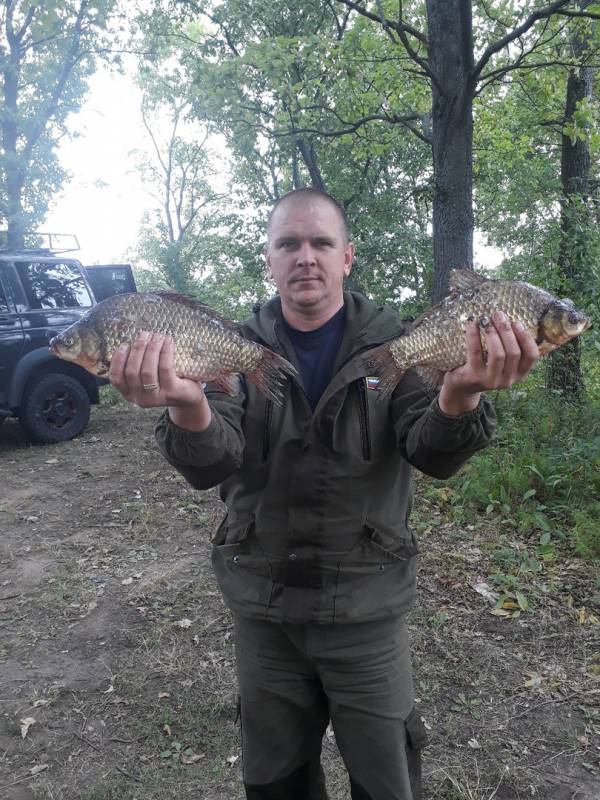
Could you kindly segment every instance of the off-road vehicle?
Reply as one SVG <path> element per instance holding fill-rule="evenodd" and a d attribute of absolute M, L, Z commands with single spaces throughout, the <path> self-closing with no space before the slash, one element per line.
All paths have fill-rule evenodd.
<path fill-rule="evenodd" d="M 77 365 L 56 358 L 48 348 L 49 339 L 79 319 L 92 305 L 114 294 L 137 291 L 130 265 L 100 265 L 85 267 L 76 259 L 65 255 L 78 247 L 75 236 L 70 247 L 60 247 L 56 242 L 57 236 L 46 234 L 49 238 L 49 248 L 0 250 L 0 425 L 7 416 L 17 416 L 28 440 L 37 443 L 51 443 L 65 441 L 77 435 L 86 427 L 90 412 L 90 405 L 99 401 L 99 386 L 104 383 Z"/>

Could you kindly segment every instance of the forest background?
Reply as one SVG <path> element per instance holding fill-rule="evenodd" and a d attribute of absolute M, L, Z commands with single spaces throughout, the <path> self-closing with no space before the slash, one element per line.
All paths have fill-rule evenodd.
<path fill-rule="evenodd" d="M 197 296 L 232 318 L 242 318 L 274 291 L 263 274 L 264 220 L 273 201 L 292 188 L 311 184 L 332 193 L 346 209 L 357 250 L 350 286 L 410 318 L 444 295 L 452 267 L 473 267 L 473 230 L 507 255 L 492 275 L 526 280 L 573 299 L 595 321 L 595 330 L 546 361 L 524 387 L 494 398 L 502 420 L 498 442 L 452 484 L 452 502 L 466 519 L 483 511 L 537 539 L 529 562 L 518 558 L 498 581 L 513 601 L 529 570 L 537 571 L 564 546 L 591 560 L 600 556 L 600 340 L 598 336 L 600 281 L 600 106 L 595 78 L 600 57 L 600 4 L 591 0 L 437 0 L 397 2 L 238 0 L 199 3 L 192 0 L 66 0 L 35 5 L 17 0 L 1 2 L 0 70 L 3 98 L 0 119 L 0 212 L 12 246 L 22 244 L 24 231 L 40 227 L 67 176 L 58 158 L 96 69 L 120 70 L 126 53 L 136 57 L 144 123 L 154 150 L 137 165 L 157 203 L 132 237 L 139 288 L 167 287 Z M 221 155 L 210 148 L 216 134 L 225 144 L 231 168 L 226 184 L 215 176 Z"/>
<path fill-rule="evenodd" d="M 358 252 L 350 285 L 405 317 L 415 316 L 445 293 L 452 267 L 472 267 L 474 234 L 504 255 L 500 265 L 477 267 L 490 276 L 523 279 L 571 299 L 592 317 L 593 330 L 541 363 L 526 382 L 491 397 L 499 417 L 498 437 L 449 482 L 416 478 L 413 524 L 422 545 L 418 604 L 409 620 L 422 713 L 431 730 L 425 761 L 426 792 L 434 800 L 492 800 L 596 798 L 599 772 L 600 592 L 600 122 L 597 74 L 600 61 L 600 3 L 592 0 L 287 0 L 45 0 L 0 0 L 0 222 L 12 247 L 26 243 L 26 231 L 43 228 L 53 203 L 69 178 L 59 157 L 77 134 L 77 117 L 97 71 L 123 72 L 134 62 L 150 152 L 136 166 L 155 203 L 130 239 L 139 289 L 170 288 L 196 296 L 231 318 L 242 319 L 274 292 L 264 275 L 264 227 L 270 205 L 287 190 L 310 184 L 330 191 L 345 208 Z M 215 493 L 193 491 L 163 463 L 152 439 L 153 415 L 123 403 L 108 386 L 88 434 L 42 452 L 4 434 L 0 446 L 6 499 L 0 503 L 5 571 L 0 607 L 3 706 L 0 715 L 0 788 L 12 800 L 174 798 L 230 799 L 241 794 L 231 623 L 211 576 L 208 534 L 222 510 Z M 329 734 L 324 751 L 332 797 L 347 797 L 346 777 Z"/>

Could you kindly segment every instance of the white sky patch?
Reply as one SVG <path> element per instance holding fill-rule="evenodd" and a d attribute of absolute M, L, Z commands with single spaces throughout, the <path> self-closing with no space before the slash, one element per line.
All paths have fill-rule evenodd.
<path fill-rule="evenodd" d="M 150 139 L 143 125 L 140 111 L 142 94 L 129 73 L 119 74 L 101 68 L 91 79 L 88 98 L 79 113 L 72 115 L 69 123 L 78 134 L 77 138 L 63 142 L 59 155 L 61 163 L 73 176 L 52 205 L 42 230 L 57 233 L 74 234 L 78 238 L 81 250 L 72 254 L 86 264 L 123 262 L 129 259 L 128 253 L 136 244 L 144 213 L 157 205 L 136 167 L 136 151 L 145 151 L 155 158 Z M 474 232 L 475 267 L 496 268 L 504 258 L 502 252 L 485 244 L 483 234 Z M 222 137 L 212 137 L 208 145 L 215 155 L 215 164 L 223 171 L 215 180 L 218 189 L 224 189 L 229 158 Z M 171 130 L 166 120 L 157 127 Z"/>
<path fill-rule="evenodd" d="M 141 93 L 129 76 L 101 70 L 91 78 L 88 99 L 79 113 L 73 115 L 68 123 L 80 134 L 70 142 L 65 142 L 59 153 L 61 164 L 72 173 L 72 179 L 66 184 L 51 209 L 43 229 L 54 232 L 76 234 L 82 249 L 75 255 L 85 263 L 106 263 L 123 261 L 127 250 L 135 244 L 143 213 L 152 203 L 142 184 L 141 177 L 135 168 L 135 157 L 131 151 L 149 148 L 140 115 Z"/>

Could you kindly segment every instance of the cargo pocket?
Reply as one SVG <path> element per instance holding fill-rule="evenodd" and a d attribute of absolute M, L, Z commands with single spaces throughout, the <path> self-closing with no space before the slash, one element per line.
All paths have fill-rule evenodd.
<path fill-rule="evenodd" d="M 405 560 L 410 559 L 417 555 L 419 551 L 416 539 L 411 530 L 407 528 L 407 537 L 400 537 L 395 531 L 384 524 L 367 519 L 365 522 L 365 527 L 369 535 L 371 544 L 378 551 L 384 554 L 389 559 Z"/>
<path fill-rule="evenodd" d="M 406 752 L 409 776 L 412 794 L 412 800 L 422 800 L 422 769 L 421 752 L 426 743 L 427 735 L 425 727 L 417 709 L 413 709 L 405 721 L 406 747 Z"/>
<path fill-rule="evenodd" d="M 269 606 L 273 583 L 271 566 L 256 538 L 254 520 L 250 518 L 232 520 L 226 518 L 217 531 L 212 552 L 212 561 L 215 574 L 221 590 L 227 603 L 233 610 L 253 614 L 264 614 Z"/>

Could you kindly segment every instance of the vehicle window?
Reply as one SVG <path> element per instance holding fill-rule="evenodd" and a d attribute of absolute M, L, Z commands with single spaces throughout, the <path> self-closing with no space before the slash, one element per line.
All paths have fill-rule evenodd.
<path fill-rule="evenodd" d="M 136 288 L 134 284 L 129 270 L 118 266 L 112 267 L 92 267 L 84 267 L 86 275 L 94 293 L 96 300 L 100 301 L 118 294 L 129 293 L 135 292 Z"/>
<path fill-rule="evenodd" d="M 83 307 L 92 306 L 92 301 L 83 277 L 80 271 L 76 265 L 66 263 L 22 262 L 16 265 L 27 295 L 30 307 L 36 309 L 49 309 Z"/>

